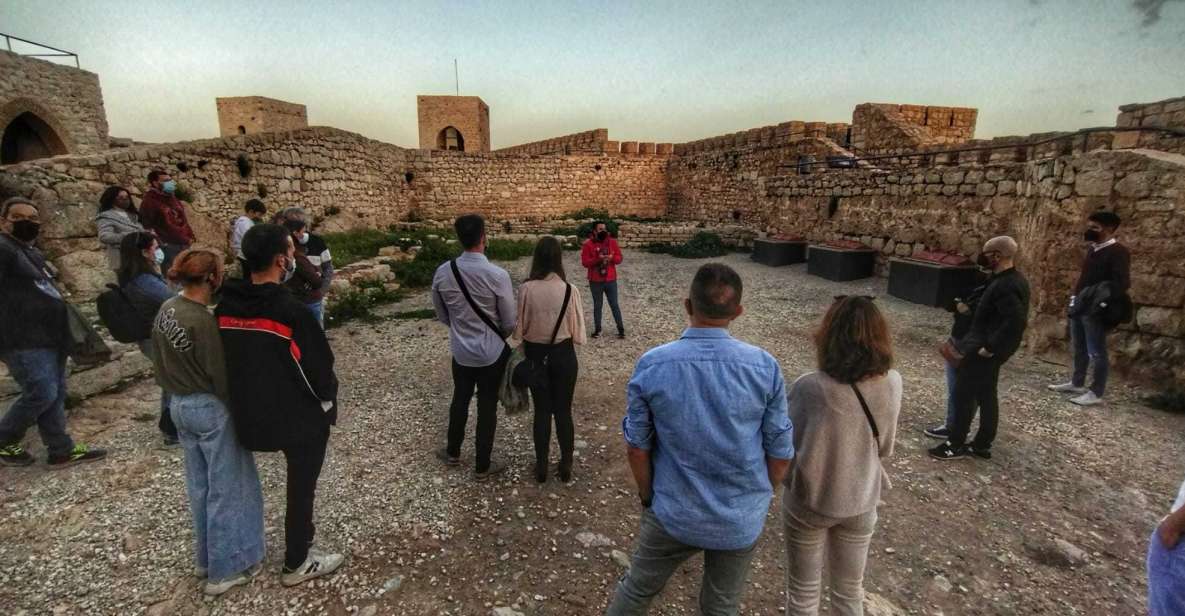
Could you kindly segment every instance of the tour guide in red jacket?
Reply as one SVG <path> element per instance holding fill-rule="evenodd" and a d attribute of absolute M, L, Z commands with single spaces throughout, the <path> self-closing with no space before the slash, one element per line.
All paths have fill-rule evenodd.
<path fill-rule="evenodd" d="M 618 330 L 618 338 L 625 338 L 625 332 L 618 300 L 616 266 L 623 261 L 622 252 L 615 239 L 608 233 L 606 223 L 596 222 L 593 232 L 582 246 L 582 264 L 588 271 L 588 277 L 594 305 L 594 320 L 595 330 L 591 337 L 598 338 L 602 330 L 602 317 L 603 295 L 608 297 L 609 304 Z"/>
<path fill-rule="evenodd" d="M 286 548 L 282 584 L 291 586 L 336 570 L 345 557 L 312 548 L 314 536 L 313 513 L 316 486 L 325 456 L 331 426 L 336 422 L 338 383 L 334 370 L 334 355 L 317 318 L 282 284 L 295 270 L 294 244 L 290 232 L 280 225 L 258 224 L 244 234 L 242 249 L 250 270 L 249 279 L 227 281 L 222 288 L 223 295 L 216 311 L 227 366 L 230 411 L 241 444 L 251 451 L 282 451 L 287 461 L 287 505 L 285 519 Z"/>
<path fill-rule="evenodd" d="M 185 204 L 174 195 L 177 185 L 168 173 L 157 168 L 147 175 L 149 187 L 142 197 L 139 212 L 141 222 L 147 230 L 155 234 L 166 258 L 161 265 L 161 272 L 167 272 L 173 260 L 179 253 L 188 248 L 195 242 L 195 235 L 188 221 Z"/>

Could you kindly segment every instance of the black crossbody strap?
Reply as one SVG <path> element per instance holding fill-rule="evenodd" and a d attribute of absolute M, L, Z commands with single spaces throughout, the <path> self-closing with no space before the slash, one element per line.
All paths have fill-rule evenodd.
<path fill-rule="evenodd" d="M 479 307 L 470 294 L 464 282 L 455 259 L 450 261 L 452 271 L 460 289 L 471 308 L 484 323 L 501 339 L 502 337 L 502 332 L 493 322 L 483 310 Z"/>
<path fill-rule="evenodd" d="M 872 432 L 877 446 L 878 456 L 880 452 L 879 430 L 867 404 L 865 399 L 860 391 L 853 382 L 851 387 L 858 399 Z"/>
<path fill-rule="evenodd" d="M 554 328 L 550 343 L 551 345 L 555 344 L 558 332 L 563 322 L 566 311 L 569 304 L 572 289 L 571 285 L 566 284 L 565 294 L 560 313 Z"/>

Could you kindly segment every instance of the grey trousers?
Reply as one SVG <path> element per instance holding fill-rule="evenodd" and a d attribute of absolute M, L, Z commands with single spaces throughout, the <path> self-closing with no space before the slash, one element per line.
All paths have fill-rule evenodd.
<path fill-rule="evenodd" d="M 786 616 L 818 616 L 823 572 L 827 568 L 830 574 L 831 614 L 845 616 L 863 616 L 863 580 L 869 546 L 877 521 L 877 514 L 875 509 L 860 515 L 838 519 L 795 508 L 788 504 L 789 498 L 783 500 L 783 514 L 787 560 L 787 599 L 785 612 Z"/>
<path fill-rule="evenodd" d="M 620 579 L 613 599 L 606 612 L 606 616 L 645 615 L 652 601 L 663 589 L 670 576 L 686 560 L 697 552 L 704 552 L 704 570 L 699 601 L 701 614 L 708 616 L 733 616 L 738 615 L 740 600 L 756 544 L 743 549 L 730 551 L 708 550 L 684 544 L 668 535 L 655 515 L 648 508 L 642 515 L 640 532 L 629 570 Z"/>

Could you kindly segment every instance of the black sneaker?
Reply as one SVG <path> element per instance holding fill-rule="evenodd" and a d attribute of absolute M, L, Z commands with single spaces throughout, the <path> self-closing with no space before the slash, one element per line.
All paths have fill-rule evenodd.
<path fill-rule="evenodd" d="M 596 339 L 594 338 L 599 338 L 601 334 L 601 330 L 597 330 L 592 333 L 590 337 Z"/>
<path fill-rule="evenodd" d="M 923 433 L 928 437 L 940 440 L 945 440 L 949 439 L 950 431 L 948 427 L 944 424 L 933 428 L 926 428 Z"/>
<path fill-rule="evenodd" d="M 625 339 L 626 335 L 624 331 L 625 330 L 619 330 L 617 337 L 619 339 Z"/>
<path fill-rule="evenodd" d="M 967 454 L 967 448 L 965 445 L 955 446 L 949 440 L 942 444 L 927 451 L 932 458 L 945 461 L 950 460 L 954 460 L 964 458 Z"/>
<path fill-rule="evenodd" d="M 167 449 L 172 449 L 176 448 L 180 446 L 180 442 L 177 436 L 172 436 L 165 434 L 163 438 L 162 448 Z"/>
<path fill-rule="evenodd" d="M 28 466 L 34 463 L 34 458 L 23 449 L 18 442 L 7 446 L 0 447 L 0 464 L 8 466 Z"/>
<path fill-rule="evenodd" d="M 51 468 L 63 468 L 82 463 L 98 461 L 106 457 L 107 453 L 104 449 L 91 449 L 84 445 L 78 444 L 69 452 L 65 454 L 60 454 L 50 455 L 47 460 L 48 464 Z"/>
<path fill-rule="evenodd" d="M 991 448 L 979 448 L 971 444 L 967 449 L 972 456 L 983 459 L 988 460 L 992 459 Z"/>
<path fill-rule="evenodd" d="M 453 467 L 460 465 L 460 460 L 459 456 L 453 456 L 448 453 L 446 448 L 439 449 L 435 453 L 435 457 L 445 463 L 446 466 Z"/>

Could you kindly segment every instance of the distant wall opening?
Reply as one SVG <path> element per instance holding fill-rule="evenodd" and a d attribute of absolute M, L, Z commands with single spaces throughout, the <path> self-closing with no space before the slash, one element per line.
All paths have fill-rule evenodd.
<path fill-rule="evenodd" d="M 0 164 L 11 164 L 68 153 L 65 143 L 45 121 L 31 112 L 24 112 L 13 119 L 3 130 L 3 135 L 0 139 Z"/>
<path fill-rule="evenodd" d="M 448 126 L 440 131 L 437 138 L 437 149 L 444 150 L 448 150 L 465 151 L 464 139 L 459 130 L 452 126 Z"/>
<path fill-rule="evenodd" d="M 242 135 L 246 135 L 246 130 L 245 126 L 241 125 L 237 126 L 238 134 Z"/>

